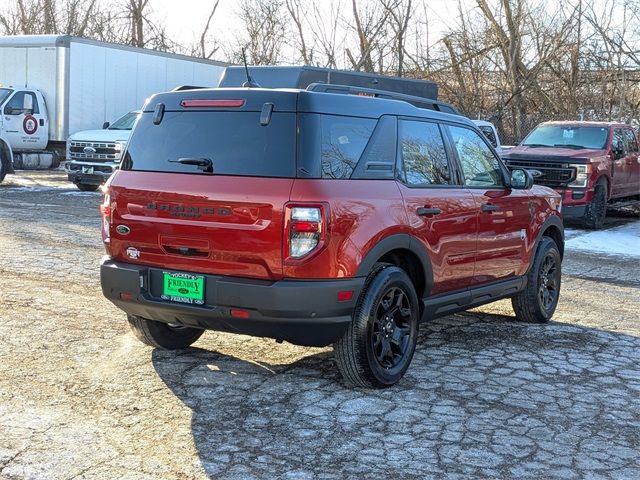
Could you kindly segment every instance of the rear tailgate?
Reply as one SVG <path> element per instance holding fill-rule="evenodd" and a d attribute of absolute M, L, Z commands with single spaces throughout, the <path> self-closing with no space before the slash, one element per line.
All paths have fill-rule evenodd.
<path fill-rule="evenodd" d="M 295 107 L 295 98 L 279 102 L 268 92 L 210 90 L 159 95 L 153 98 L 136 125 L 120 171 L 115 174 L 109 185 L 112 222 L 110 226 L 110 251 L 114 259 L 172 270 L 276 280 L 282 278 L 283 209 L 289 198 L 295 173 L 296 126 L 295 113 L 286 111 Z M 197 108 L 181 108 L 182 99 L 243 99 L 242 107 L 207 108 L 196 102 Z M 275 105 L 269 125 L 260 125 L 260 109 L 267 100 Z M 213 173 L 193 163 L 176 162 L 185 159 L 210 159 Z M 153 110 L 159 102 L 166 107 L 161 122 L 155 123 Z M 286 107 L 280 111 L 278 103 Z"/>

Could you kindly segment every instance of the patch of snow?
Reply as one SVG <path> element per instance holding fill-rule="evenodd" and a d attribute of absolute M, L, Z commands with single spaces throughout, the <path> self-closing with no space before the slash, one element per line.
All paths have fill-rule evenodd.
<path fill-rule="evenodd" d="M 57 188 L 53 187 L 28 186 L 15 187 L 9 186 L 5 186 L 7 187 L 2 187 L 2 191 L 8 191 L 17 192 L 21 191 L 28 192 L 45 192 L 58 190 Z"/>
<path fill-rule="evenodd" d="M 640 257 L 640 221 L 636 221 L 625 225 L 605 230 L 590 232 L 581 234 L 577 231 L 569 230 L 565 247 L 566 251 L 581 251 L 602 253 L 608 255 L 623 256 Z"/>
<path fill-rule="evenodd" d="M 61 195 L 78 196 L 98 196 L 102 194 L 103 193 L 99 190 L 92 192 L 73 191 L 65 192 L 61 193 Z"/>

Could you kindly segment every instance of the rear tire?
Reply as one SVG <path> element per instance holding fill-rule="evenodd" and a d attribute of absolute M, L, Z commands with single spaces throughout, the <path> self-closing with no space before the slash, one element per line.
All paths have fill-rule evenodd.
<path fill-rule="evenodd" d="M 537 249 L 532 266 L 527 275 L 527 284 L 524 290 L 512 297 L 512 306 L 516 316 L 520 320 L 531 323 L 547 323 L 552 317 L 558 304 L 561 282 L 561 256 L 555 241 L 549 237 L 542 237 Z"/>
<path fill-rule="evenodd" d="M 97 191 L 100 187 L 100 185 L 78 183 L 76 185 L 79 190 L 83 192 L 92 192 Z"/>
<path fill-rule="evenodd" d="M 409 366 L 414 353 L 417 341 L 419 309 L 417 296 L 413 284 L 405 271 L 397 267 L 380 264 L 376 266 L 369 276 L 354 312 L 352 321 L 347 331 L 334 345 L 334 353 L 338 368 L 347 383 L 355 386 L 383 388 L 392 386 L 402 378 Z"/>
<path fill-rule="evenodd" d="M 602 181 L 596 185 L 591 203 L 587 205 L 583 219 L 584 226 L 589 229 L 597 230 L 603 228 L 607 207 L 607 183 Z"/>
<path fill-rule="evenodd" d="M 127 319 L 130 327 L 137 339 L 146 344 L 158 348 L 172 350 L 186 348 L 190 346 L 200 338 L 205 330 L 189 327 L 177 326 L 175 327 L 165 323 L 131 315 L 127 315 Z"/>

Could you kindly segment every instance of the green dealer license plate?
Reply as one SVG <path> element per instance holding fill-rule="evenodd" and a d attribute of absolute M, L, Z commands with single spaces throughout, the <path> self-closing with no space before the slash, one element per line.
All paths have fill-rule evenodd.
<path fill-rule="evenodd" d="M 162 299 L 177 302 L 200 305 L 204 304 L 204 276 L 191 275 L 186 273 L 170 272 L 163 272 L 163 290 Z"/>

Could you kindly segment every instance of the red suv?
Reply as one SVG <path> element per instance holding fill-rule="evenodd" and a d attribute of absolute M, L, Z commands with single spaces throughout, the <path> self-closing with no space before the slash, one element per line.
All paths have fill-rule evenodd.
<path fill-rule="evenodd" d="M 104 244 L 107 252 L 100 269 L 104 295 L 126 313 L 134 333 L 142 341 L 157 348 L 187 348 L 208 329 L 267 337 L 307 346 L 333 345 L 339 370 L 352 385 L 386 387 L 398 381 L 408 368 L 416 345 L 419 322 L 509 297 L 519 319 L 544 323 L 552 317 L 558 301 L 564 240 L 559 195 L 546 187 L 532 187 L 532 176 L 522 168 L 509 172 L 475 125 L 465 117 L 419 108 L 405 101 L 379 98 L 370 90 L 332 93 L 326 85 L 305 90 L 247 88 L 186 90 L 155 95 L 148 101 L 138 119 L 120 169 L 107 183 L 102 207 Z"/>
<path fill-rule="evenodd" d="M 635 133 L 629 125 L 607 122 L 585 122 L 566 121 L 541 123 L 516 147 L 506 152 L 502 157 L 509 167 L 529 169 L 535 173 L 534 182 L 554 188 L 562 196 L 564 217 L 580 220 L 588 228 L 597 229 L 603 226 L 608 200 L 640 195 L 640 151 Z"/>

